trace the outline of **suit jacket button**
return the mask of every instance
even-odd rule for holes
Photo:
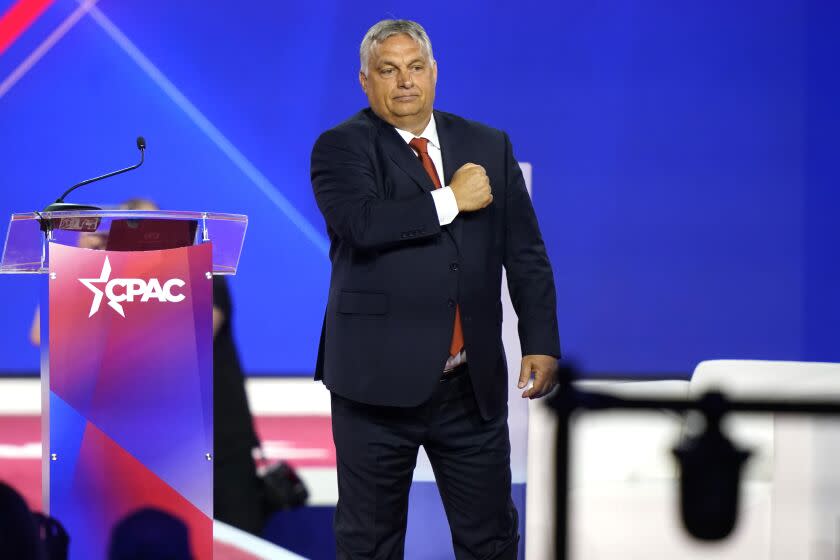
[[[457,305],[456,304],[454,300],[450,299],[448,301],[448,307],[453,308]]]
[[[450,270],[453,271],[457,271],[459,270],[459,266],[458,263],[454,263],[450,264]]]

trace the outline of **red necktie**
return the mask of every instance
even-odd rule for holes
[[[441,184],[434,163],[429,155],[427,146],[428,140],[424,138],[414,138],[408,143],[418,154],[423,167],[431,179],[436,188],[440,188]],[[456,306],[456,310],[452,338],[450,346],[450,355],[455,356],[463,349],[464,343],[459,306]]]

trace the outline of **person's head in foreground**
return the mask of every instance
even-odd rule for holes
[[[18,560],[41,560],[43,556],[36,520],[22,497],[17,491],[7,484],[0,482],[0,557]]]
[[[131,514],[116,524],[112,532],[108,560],[193,560],[189,543],[189,530],[185,523],[176,517],[166,512],[152,508],[144,508]]]

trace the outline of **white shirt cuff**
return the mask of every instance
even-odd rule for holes
[[[436,209],[440,225],[444,226],[452,223],[459,212],[454,194],[451,188],[447,186],[435,190],[431,192]]]

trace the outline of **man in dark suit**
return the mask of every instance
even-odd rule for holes
[[[360,82],[371,106],[319,137],[312,151],[311,176],[316,200],[325,219],[331,243],[332,277],[315,374],[332,393],[333,434],[337,452],[339,499],[334,522],[339,558],[390,559],[403,557],[408,492],[420,444],[424,446],[432,464],[450,525],[457,559],[516,558],[519,518],[511,500],[510,445],[507,427],[507,371],[501,339],[501,274],[504,266],[517,315],[523,355],[519,384],[525,398],[541,397],[553,388],[559,350],[554,280],[531,202],[506,133],[433,109],[437,69],[428,37],[420,24],[402,20],[385,20],[374,25],[362,40]]]

